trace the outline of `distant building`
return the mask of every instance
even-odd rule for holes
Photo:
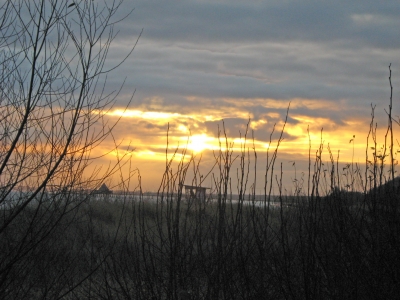
[[[99,189],[93,191],[92,193],[96,195],[108,195],[113,193],[107,186],[104,182]]]
[[[185,189],[185,193],[187,201],[193,200],[204,201],[206,200],[206,190],[210,188],[196,186],[186,185],[184,185]]]

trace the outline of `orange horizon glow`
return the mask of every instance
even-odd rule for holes
[[[138,129],[134,139],[136,150],[131,154],[139,158],[159,160],[161,155],[165,160],[165,149],[167,145],[171,148],[185,149],[197,154],[206,150],[214,151],[219,150],[225,151],[226,145],[225,136],[217,137],[215,132],[208,132],[204,127],[203,123],[212,120],[223,121],[219,117],[224,114],[216,112],[214,116],[200,113],[190,114],[133,110],[121,110],[117,109],[106,114],[110,116],[118,116],[123,120],[144,120],[150,124],[161,126],[169,124],[168,143],[166,136],[167,132],[158,130],[151,139],[148,135],[146,143],[141,141],[140,129]],[[293,114],[289,117],[299,122],[295,124],[286,124],[282,141],[280,145],[281,151],[290,153],[294,151],[303,155],[308,155],[310,143],[313,149],[319,146],[322,141],[326,147],[329,142],[330,148],[339,149],[342,153],[342,159],[350,162],[353,158],[353,147],[355,154],[365,155],[367,130],[363,130],[363,125],[360,120],[348,121],[339,128],[333,120],[327,118],[313,117],[303,115]],[[242,138],[228,136],[228,148],[234,151],[242,151],[244,146],[262,153],[275,148],[276,135],[271,144],[269,140],[260,140],[256,135],[254,139],[247,137],[246,141]],[[268,119],[258,119],[258,120],[243,118],[243,128],[249,121],[249,130],[261,130],[269,123]],[[275,133],[279,133],[283,125],[283,119],[276,126]],[[278,118],[280,114],[270,113],[266,117]],[[354,145],[348,143],[355,134]],[[293,106],[300,106],[299,101],[295,100]],[[319,106],[327,106],[328,104],[320,102]],[[240,116],[249,115],[247,112],[243,112]],[[320,128],[327,128],[322,130],[322,137]],[[287,135],[292,136],[288,140]]]
[[[256,118],[246,110],[246,105],[249,101],[242,103],[231,111],[227,110],[212,111],[208,108],[199,110],[194,113],[187,113],[184,108],[178,112],[163,111],[129,110],[116,109],[105,114],[109,117],[119,117],[120,121],[115,132],[118,140],[123,140],[119,152],[128,155],[132,160],[132,164],[140,167],[143,179],[149,174],[154,177],[165,169],[165,162],[170,160],[188,162],[195,157],[202,157],[203,164],[207,167],[215,161],[215,153],[225,152],[227,146],[229,151],[233,151],[235,157],[245,153],[253,156],[256,151],[260,163],[264,163],[267,151],[271,154],[275,151],[280,132],[284,124],[284,118],[286,111],[281,103],[276,100],[268,100],[273,107],[281,107],[281,111],[273,111],[260,115]],[[365,164],[367,153],[369,161],[373,156],[373,151],[369,148],[374,146],[370,136],[367,152],[367,139],[369,124],[368,119],[361,119],[341,120],[340,124],[336,123],[334,119],[327,117],[315,117],[304,114],[300,114],[295,110],[288,113],[291,121],[286,124],[282,140],[279,145],[278,158],[293,161],[307,161],[310,155],[313,164],[321,144],[323,162],[329,163],[332,156],[335,161],[339,158],[339,163],[352,163]],[[326,109],[338,109],[339,105],[332,108],[328,101],[317,101],[296,99],[292,101],[291,107],[302,107],[307,104],[311,110]],[[377,128],[377,149],[383,146],[386,128]],[[111,160],[118,153],[112,150],[108,156]],[[135,150],[123,152],[129,143]],[[270,142],[271,129],[275,123],[275,131]],[[254,103],[248,105],[257,105],[261,104],[261,99],[256,99]],[[224,126],[227,131],[225,139]],[[151,171],[147,166],[152,164]],[[112,148],[113,144],[107,145]]]

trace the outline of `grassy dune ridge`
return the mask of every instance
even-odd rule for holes
[[[366,194],[336,190],[326,197],[281,196],[282,206],[277,208],[248,205],[242,202],[234,203],[222,195],[216,201],[188,203],[185,198],[158,197],[156,203],[149,203],[142,199],[131,200],[128,196],[113,200],[101,199],[86,201],[58,219],[57,211],[45,207],[40,210],[40,218],[31,215],[29,208],[1,240],[2,266],[16,257],[3,254],[12,251],[12,239],[20,239],[19,233],[29,231],[29,236],[25,236],[28,254],[19,261],[2,281],[5,298],[58,298],[71,299],[82,298],[113,299],[305,299],[364,299],[381,298],[392,299],[398,294],[400,226],[398,215],[398,185],[393,189],[389,183],[380,189]],[[45,237],[42,233],[50,226],[55,226]],[[41,224],[40,220],[46,220],[46,224]],[[40,246],[32,247],[36,242]]]

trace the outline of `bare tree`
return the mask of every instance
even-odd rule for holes
[[[120,161],[104,170],[95,169],[90,175],[85,172],[93,159],[92,151],[106,138],[110,136],[115,123],[109,123],[106,118],[107,111],[112,108],[120,90],[108,90],[106,75],[116,69],[132,52],[136,43],[133,39],[131,50],[116,65],[110,66],[106,61],[116,34],[113,27],[122,20],[117,14],[121,7],[122,0],[106,1],[78,0],[45,0],[41,1],[21,0],[0,1],[0,214],[0,254],[0,294],[11,297],[10,291],[19,291],[18,297],[28,296],[30,288],[22,284],[29,274],[29,264],[24,259],[33,255],[46,243],[59,225],[67,226],[73,222],[77,214],[72,211],[87,197],[76,194],[78,190],[93,190],[120,168]],[[75,283],[71,283],[67,290],[72,288]]]

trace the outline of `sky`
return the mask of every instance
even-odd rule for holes
[[[288,116],[278,157],[288,178],[286,182],[289,186],[294,182],[294,173],[306,172],[310,141],[313,158],[322,140],[324,144],[324,159],[329,160],[328,144],[336,159],[339,150],[341,163],[352,162],[365,163],[365,150],[371,115],[371,105],[375,107],[375,120],[378,124],[378,136],[382,137],[387,124],[385,113],[390,101],[389,64],[392,70],[393,98],[393,116],[400,116],[399,94],[400,82],[400,1],[307,1],[281,0],[259,1],[215,0],[211,1],[189,0],[183,1],[138,0],[124,2],[120,13],[133,12],[116,26],[118,33],[108,57],[110,63],[118,62],[142,33],[132,54],[108,79],[108,87],[112,89],[125,82],[114,109],[108,114],[111,119],[121,118],[113,136],[120,143],[119,150],[122,154],[130,145],[135,149],[130,154],[132,166],[140,170],[143,190],[157,190],[165,167],[165,150],[167,146],[167,131],[170,151],[188,146],[187,156],[202,157],[203,174],[216,162],[212,152],[218,151],[218,135],[234,143],[233,150],[239,154],[241,147],[252,149],[254,143],[258,156],[257,164],[263,174],[268,145],[273,151],[290,103]],[[107,140],[99,151],[105,151],[114,144]],[[202,183],[205,187],[213,184],[210,176]],[[262,190],[262,178],[257,180],[257,189]],[[248,142],[243,145],[247,127]],[[269,143],[274,125],[276,132]],[[113,153],[102,159],[111,159]],[[295,171],[293,161],[298,164]]]

